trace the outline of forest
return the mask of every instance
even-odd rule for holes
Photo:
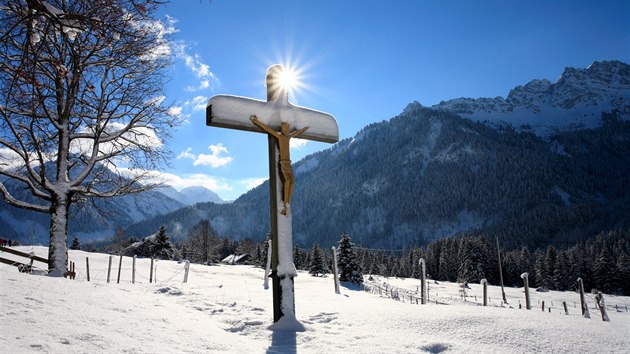
[[[551,244],[546,247],[503,248],[499,242],[501,266],[504,286],[523,287],[522,273],[529,273],[529,285],[540,290],[576,290],[578,277],[583,279],[585,290],[597,289],[609,294],[630,295],[630,230],[615,230],[601,233],[574,244]],[[427,246],[401,249],[373,249],[351,242],[352,235],[345,233],[339,236],[339,245],[347,237],[345,248],[352,248],[347,257],[352,259],[343,261],[358,264],[357,270],[363,274],[403,278],[420,278],[419,260],[423,258],[426,263],[428,277],[433,280],[466,283],[479,283],[481,279],[486,279],[490,285],[500,285],[499,256],[497,249],[497,239],[490,239],[482,234],[464,234],[432,241]],[[143,247],[145,253],[130,251],[130,247],[143,240],[127,238],[121,230],[110,244],[87,244],[83,249],[91,251],[100,251],[156,258],[158,253],[165,254],[160,247],[175,249],[168,258],[187,259],[194,263],[213,265],[232,254],[250,254],[249,264],[265,267],[267,255],[266,241],[256,241],[249,239],[234,240],[219,236],[208,220],[203,220],[192,227],[186,238],[166,242],[171,245]],[[332,272],[332,253],[330,248],[323,248],[316,242],[309,248],[294,247],[293,257],[296,268],[307,271],[315,276],[325,276]],[[165,229],[161,227],[158,233],[164,238]],[[145,238],[144,241],[154,242],[152,238]]]

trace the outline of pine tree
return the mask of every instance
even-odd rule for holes
[[[550,280],[547,272],[547,268],[545,262],[545,256],[542,252],[538,252],[536,256],[535,265],[535,273],[536,277],[535,282],[538,288],[539,287],[545,288],[549,289],[550,285]]]
[[[162,225],[159,230],[151,247],[151,252],[153,258],[170,260],[175,258],[175,250],[172,244],[166,231],[166,226]]]
[[[310,253],[309,274],[315,276],[324,275],[328,273],[324,263],[324,259],[322,251],[317,243],[314,243],[312,249]]]
[[[546,276],[544,280],[544,287],[548,289],[555,289],[553,278],[555,273],[555,269],[557,257],[557,251],[554,246],[550,245],[547,249],[547,254],[546,252],[545,260]]]
[[[75,250],[81,250],[81,246],[80,241],[77,236],[74,236],[73,240],[72,241],[72,245],[71,243],[70,249]]]
[[[596,287],[603,292],[607,293],[611,293],[616,290],[615,277],[616,269],[616,265],[613,261],[608,248],[604,245],[595,263],[594,270],[594,275]]]
[[[618,271],[617,276],[617,283],[620,287],[624,295],[629,296],[630,294],[630,258],[623,250],[618,258],[617,263],[617,267]]]
[[[260,266],[264,269],[266,269],[267,260],[269,247],[269,244],[271,240],[271,234],[269,231],[268,233],[262,247],[261,254],[261,259]]]
[[[561,250],[557,255],[555,267],[553,277],[553,282],[556,290],[564,291],[569,289],[570,285],[569,277],[568,258],[567,254],[565,250]]]
[[[255,263],[257,266],[261,266],[262,262],[261,261],[262,254],[261,251],[260,244],[257,244],[256,247],[255,259]]]
[[[358,284],[363,284],[363,276],[356,257],[352,249],[351,239],[348,233],[344,233],[339,242],[339,255],[338,259],[339,271],[339,281],[349,281]]]

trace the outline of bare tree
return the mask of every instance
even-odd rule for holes
[[[62,276],[66,270],[68,213],[71,204],[86,198],[111,197],[143,191],[155,185],[138,183],[152,177],[150,171],[166,161],[168,153],[163,141],[169,137],[169,129],[179,121],[162,101],[165,71],[170,65],[169,24],[155,19],[155,12],[161,2],[148,0],[0,0],[0,190],[6,202],[13,206],[50,214],[49,275]],[[27,198],[22,197],[24,193],[12,193],[9,184],[18,185],[29,192]]]
[[[194,225],[189,232],[189,238],[191,258],[194,262],[206,263],[210,263],[221,244],[221,242],[208,220],[202,220]]]

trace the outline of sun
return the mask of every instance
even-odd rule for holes
[[[290,92],[296,89],[300,86],[300,82],[296,71],[290,68],[284,67],[280,74],[278,78],[280,86],[286,91]]]

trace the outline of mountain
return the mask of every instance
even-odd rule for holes
[[[186,205],[156,190],[150,190],[139,194],[114,197],[107,199],[99,199],[73,204],[70,211],[70,219],[68,233],[68,241],[77,236],[83,244],[88,241],[108,238],[112,236],[117,227],[123,228],[140,221],[177,210]],[[4,238],[9,238],[31,244],[48,244],[49,238],[50,215],[12,207],[6,203],[0,202],[0,235]],[[19,199],[34,202],[41,204],[41,201],[36,199],[20,185],[9,180],[2,181],[10,192]]]
[[[563,131],[585,128],[595,128],[599,126],[601,113],[615,111],[624,119],[630,118],[630,65],[617,61],[593,62],[587,69],[566,68],[555,84],[548,80],[533,80],[526,84],[511,89],[506,99],[502,97],[473,99],[469,98],[459,98],[442,102],[430,108],[453,112],[463,117],[478,121],[506,122],[515,127],[524,127],[544,136]]]
[[[352,138],[342,140],[331,148],[308,156],[294,165],[296,185],[292,200],[294,240],[307,248],[315,241],[323,245],[334,245],[344,231],[348,231],[355,242],[365,247],[400,248],[460,233],[482,232],[491,237],[498,236],[508,246],[559,244],[576,242],[604,230],[630,227],[630,133],[628,87],[630,80],[629,66],[619,62],[596,62],[587,69],[567,69],[557,83],[535,82],[513,89],[507,99],[451,100],[427,109],[416,102],[409,104],[401,114],[387,121],[369,125]],[[219,234],[239,238],[263,239],[268,230],[268,183],[264,182],[229,205],[202,203],[133,225],[126,230],[129,235],[149,235],[165,222],[173,238],[183,237],[196,222],[208,218]],[[521,121],[531,126],[513,126]]]
[[[217,204],[228,203],[223,200],[214,192],[202,186],[194,186],[183,188],[182,190],[178,191],[174,188],[170,186],[166,186],[158,189],[158,191],[167,196],[178,201],[179,202],[184,205],[192,205],[197,203],[210,202]]]

